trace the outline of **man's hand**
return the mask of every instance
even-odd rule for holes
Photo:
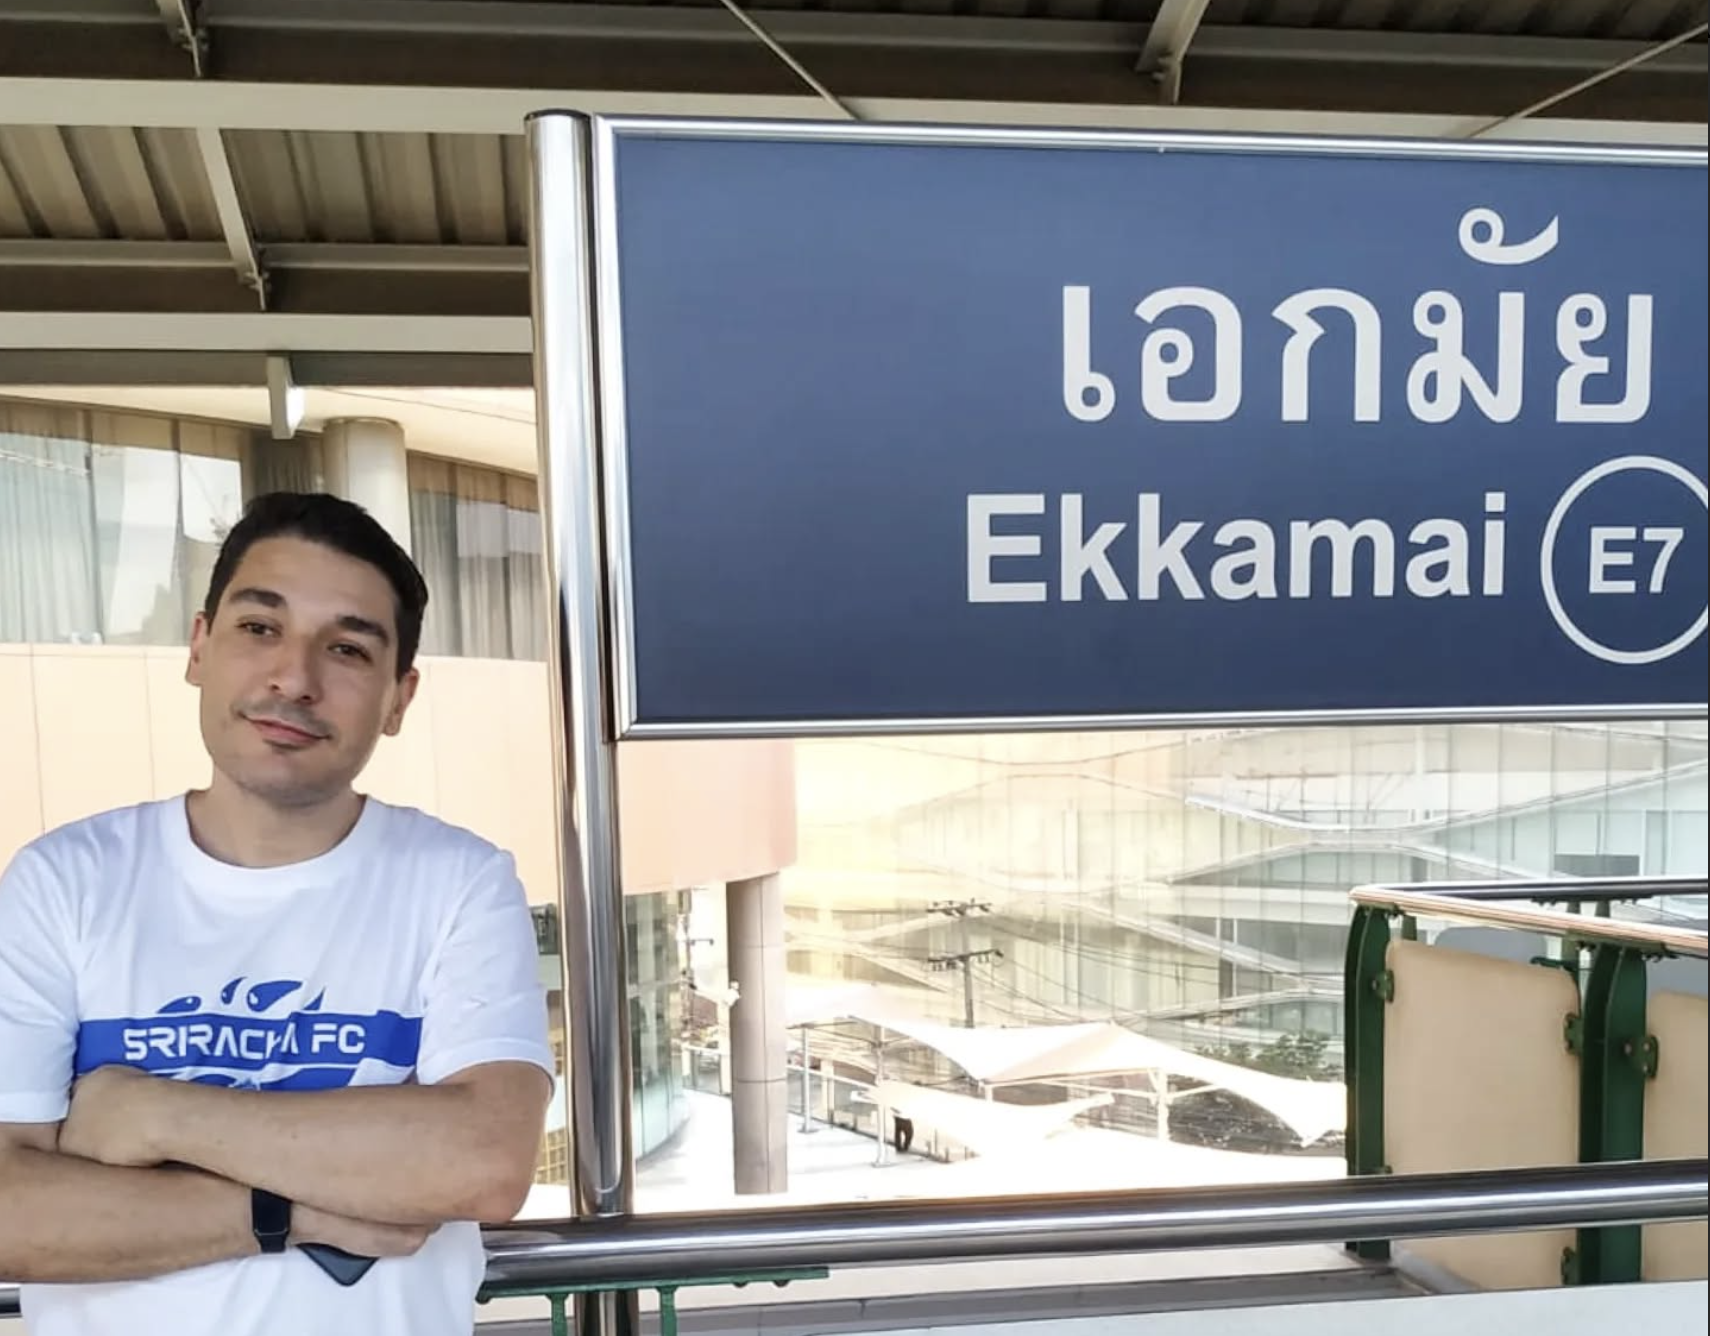
[[[319,1210],[301,1203],[293,1205],[290,1241],[295,1244],[315,1243],[333,1246],[358,1256],[382,1258],[411,1256],[422,1248],[435,1231],[434,1226],[396,1225],[361,1221]]]
[[[113,1065],[94,1070],[73,1083],[70,1109],[59,1132],[58,1151],[115,1167],[153,1167],[166,1159],[156,1148],[152,1096],[158,1094],[161,1079],[128,1067]]]

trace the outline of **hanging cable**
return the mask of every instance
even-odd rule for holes
[[[1520,110],[1494,119],[1468,132],[1465,137],[1469,139],[1482,137],[1501,127],[1534,116],[1607,81],[1657,58],[1710,32],[1710,23],[1703,23],[1673,38],[1647,49],[1625,60]]]
[[[725,8],[805,84],[816,94],[849,120],[858,121],[862,119],[857,112],[822,83],[758,23],[747,14],[735,0],[720,0]]]

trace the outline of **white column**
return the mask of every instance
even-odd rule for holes
[[[738,1194],[780,1193],[788,1188],[788,1037],[785,998],[786,976],[785,921],[781,879],[774,874],[727,883],[728,972],[739,996],[730,1009],[734,1185]]]
[[[334,491],[368,510],[406,551],[412,550],[407,462],[404,431],[397,422],[374,418],[342,418],[327,421],[323,437],[329,481]]]

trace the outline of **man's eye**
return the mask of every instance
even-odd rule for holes
[[[340,656],[351,657],[366,661],[371,657],[366,650],[359,646],[347,643],[340,643],[333,646],[334,652]]]
[[[238,624],[240,630],[249,635],[265,635],[271,633],[272,628],[266,624],[252,621],[243,621]]]

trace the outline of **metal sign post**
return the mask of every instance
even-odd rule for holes
[[[1703,152],[1486,144],[583,118],[553,112],[531,119],[536,374],[564,787],[564,941],[578,1213],[621,1216],[632,1209],[630,1094],[614,760],[616,739],[844,732],[1703,716],[1707,673],[1707,206]],[[633,1336],[634,1302],[608,1295],[577,1312],[581,1336]]]
[[[556,609],[549,636],[554,724],[561,745],[554,747],[556,783],[562,806],[560,828],[562,953],[571,1112],[573,1204],[578,1217],[621,1216],[632,1212],[634,1190],[625,942],[619,854],[615,738],[607,708],[610,652],[603,610],[600,419],[593,373],[600,335],[591,282],[591,127],[583,117],[553,112],[529,120],[535,385],[547,578]],[[637,1294],[623,1290],[576,1295],[575,1321],[577,1336],[636,1336],[640,1329]]]

